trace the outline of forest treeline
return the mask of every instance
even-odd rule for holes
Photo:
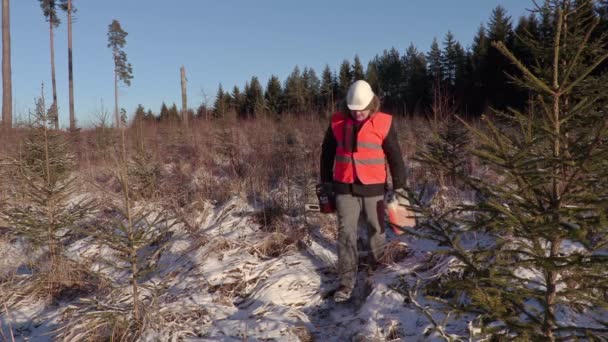
[[[438,105],[467,117],[478,116],[489,108],[501,110],[508,108],[523,109],[528,102],[529,92],[513,83],[511,76],[520,76],[516,68],[490,43],[499,40],[526,65],[539,69],[550,62],[532,56],[546,55],[533,50],[540,48],[524,43],[530,40],[549,41],[553,39],[555,27],[555,12],[548,3],[515,20],[509,16],[504,7],[498,6],[493,10],[487,24],[481,24],[470,47],[465,48],[449,30],[441,41],[434,39],[428,52],[424,53],[411,43],[403,52],[394,47],[379,53],[364,66],[356,54],[352,60],[344,60],[335,72],[328,64],[319,74],[314,68],[296,66],[283,82],[276,75],[272,75],[264,86],[255,75],[240,88],[237,84],[228,90],[220,83],[213,103],[203,103],[195,111],[191,110],[190,115],[197,117],[222,117],[228,114],[236,115],[240,118],[254,118],[258,115],[270,115],[279,118],[286,114],[298,115],[316,113],[325,116],[337,109],[349,86],[355,80],[366,79],[381,97],[383,110],[396,115],[423,115],[433,112]],[[135,113],[135,118],[164,120],[178,119],[181,113],[176,106],[163,104],[158,113],[139,105]],[[574,1],[573,6],[592,3],[594,15],[600,22],[600,32],[608,32],[608,1]],[[600,73],[607,69],[605,64],[595,72]]]

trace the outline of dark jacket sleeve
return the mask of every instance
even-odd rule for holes
[[[405,187],[407,178],[406,171],[396,130],[393,123],[392,123],[386,138],[383,143],[383,149],[386,156],[392,177],[393,183],[393,188],[397,189]]]
[[[320,170],[321,182],[328,183],[333,181],[333,171],[335,155],[336,153],[337,143],[330,125],[330,127],[327,130],[323,141],[321,151]]]

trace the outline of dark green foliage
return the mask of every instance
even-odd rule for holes
[[[471,66],[470,82],[471,82],[471,93],[476,95],[468,102],[470,112],[477,113],[481,113],[485,108],[487,104],[487,91],[485,86],[486,82],[485,73],[488,67],[487,64],[487,57],[490,47],[485,28],[482,24],[479,28],[477,33],[473,41],[470,60]]]
[[[456,77],[457,69],[462,61],[459,60],[460,56],[465,54],[460,44],[455,41],[455,38],[451,31],[448,31],[445,37],[443,42],[444,50],[440,55],[440,59],[441,77],[442,81],[449,85],[453,87],[456,82]]]
[[[180,117],[179,111],[175,103],[174,102],[168,112],[169,120],[170,121],[178,122],[181,118]]]
[[[438,83],[443,79],[442,60],[442,53],[436,38],[434,38],[430,50],[427,55],[428,70],[429,76],[433,83]]]
[[[277,118],[283,109],[282,87],[279,78],[274,75],[272,75],[268,81],[264,96],[266,105],[270,113],[274,114]]]
[[[338,99],[344,100],[346,96],[348,89],[353,81],[353,76],[350,63],[348,60],[345,60],[341,63],[338,75]]]
[[[359,58],[358,55],[355,55],[353,65],[353,81],[361,80],[365,80],[365,75],[363,67]]]
[[[169,112],[168,108],[164,102],[163,102],[160,110],[158,119],[161,121],[168,120],[169,118]]]
[[[245,99],[245,111],[242,117],[245,118],[255,118],[259,114],[263,114],[265,110],[265,105],[263,93],[263,89],[257,77],[253,76],[248,84],[246,84],[244,93]]]
[[[215,115],[215,117],[222,118],[224,117],[229,108],[229,103],[227,95],[224,91],[222,86],[220,82],[218,88],[218,92],[217,92],[215,101],[213,107],[213,111]]]
[[[456,180],[469,172],[468,163],[471,157],[468,151],[470,142],[469,132],[453,117],[446,120],[432,139],[426,145],[425,149],[418,154],[414,159],[424,163],[434,165],[432,169],[436,174],[437,179],[439,186],[456,185]],[[440,164],[442,167],[435,167]],[[448,176],[448,180],[443,178]]]
[[[305,85],[301,73],[300,69],[297,65],[292,72],[288,77],[285,83],[284,91],[285,99],[285,104],[287,111],[293,114],[303,114],[306,110],[306,98]]]
[[[157,192],[159,188],[160,174],[160,164],[154,159],[153,155],[143,149],[138,149],[137,153],[134,154],[128,166],[128,176],[131,178],[130,187],[134,199],[142,198],[149,199],[153,197]]]
[[[329,114],[334,111],[336,101],[337,91],[337,82],[335,77],[328,65],[326,65],[322,73],[320,89],[321,105],[326,113]]]
[[[608,93],[604,90],[607,76],[596,68],[608,59],[605,37],[597,32],[597,18],[584,1],[575,6],[562,0],[547,1],[539,11],[552,18],[554,37],[550,40],[539,40],[528,36],[527,46],[533,46],[531,59],[549,61],[544,64],[525,65],[506,46],[505,42],[497,41],[492,45],[518,70],[517,84],[525,85],[534,97],[527,112],[512,110],[507,113],[498,112],[496,121],[485,117],[483,129],[467,127],[479,145],[472,151],[486,170],[483,177],[472,174],[444,153],[448,136],[441,137],[442,144],[430,144],[426,159],[433,168],[453,175],[477,193],[477,201],[472,204],[459,204],[438,215],[423,207],[428,219],[429,237],[437,240],[447,248],[440,253],[451,255],[459,261],[463,277],[443,283],[444,293],[452,293],[446,299],[453,309],[477,313],[485,324],[494,324],[494,328],[486,328],[485,334],[524,340],[556,340],[597,339],[608,337],[608,325],[596,319],[608,309],[605,299],[608,275],[605,267],[608,238],[607,200],[608,118],[606,111]],[[504,20],[497,20],[494,36],[509,31]]]
[[[401,62],[401,58],[399,52],[394,48],[383,52],[382,56],[376,57],[376,68],[378,75],[378,94],[383,97],[383,107],[385,110],[394,114],[402,114],[404,105],[403,100],[404,84],[403,80],[404,76],[404,69]]]
[[[448,31],[441,43],[435,38],[426,53],[418,52],[412,44],[402,53],[393,47],[369,60],[366,69],[357,54],[352,62],[343,60],[334,73],[327,64],[320,76],[320,84],[318,92],[311,85],[311,68],[298,69],[290,74],[283,83],[283,111],[297,114],[318,112],[326,115],[335,110],[335,104],[343,100],[350,84],[357,79],[365,79],[381,99],[382,110],[397,115],[405,114],[426,115],[431,111],[435,112],[438,107],[469,117],[482,115],[492,109],[505,110],[510,107],[520,111],[525,109],[531,94],[526,87],[516,83],[512,77],[521,76],[520,71],[510,63],[498,50],[491,46],[491,42],[501,42],[518,56],[522,62],[535,70],[553,62],[545,58],[551,54],[551,45],[529,46],[526,42],[531,38],[544,42],[552,41],[555,23],[555,5],[550,1],[538,1],[541,7],[513,21],[502,5],[494,8],[488,22],[481,24],[470,48],[466,48]],[[568,6],[572,8],[582,5],[601,19],[597,32],[608,32],[608,7],[605,0],[572,0]],[[596,72],[608,69],[608,62],[600,64]]]
[[[60,5],[58,1],[56,0],[37,0],[40,2],[40,6],[47,21],[50,21],[54,27],[55,27],[59,26],[60,22],[60,20],[57,15],[57,9]]]
[[[231,103],[230,108],[240,115],[245,111],[245,97],[238,87],[239,86],[234,86],[231,95],[232,100]]]
[[[418,51],[413,44],[409,45],[403,58],[404,72],[406,76],[405,80],[407,86],[404,94],[406,106],[406,112],[410,113],[421,112],[429,100],[429,80],[426,65],[426,58],[423,53]]]
[[[377,59],[372,59],[368,64],[366,71],[366,76],[365,76],[367,81],[375,92],[378,93],[378,89],[379,79],[377,67]]]
[[[172,122],[179,122],[181,119],[176,105],[174,102],[170,108],[163,102],[160,110],[158,119],[159,121]]]
[[[506,73],[513,74],[515,70],[506,58],[495,48],[490,48],[487,53],[483,78],[483,82],[486,89],[486,93],[488,100],[494,108],[501,109],[505,109],[509,103],[509,99],[513,96],[515,87],[509,84]],[[512,46],[513,34],[511,19],[507,14],[505,9],[499,5],[493,10],[488,27],[487,37],[489,42],[501,42],[509,47]]]
[[[305,103],[306,111],[310,113],[318,112],[318,104],[320,96],[320,81],[317,76],[313,68],[305,68],[302,74],[302,81],[304,85],[305,99]]]
[[[64,265],[63,245],[74,233],[74,224],[85,217],[92,210],[92,202],[87,200],[76,200],[76,181],[71,174],[76,165],[74,157],[69,151],[67,142],[61,132],[49,129],[50,122],[43,100],[36,101],[36,110],[33,123],[28,129],[23,146],[18,158],[10,163],[13,169],[14,181],[19,188],[20,197],[0,208],[0,215],[8,224],[11,233],[24,237],[35,246],[46,248],[50,261],[50,270],[47,275],[49,294],[53,294],[58,288],[59,282],[63,281],[58,274],[58,269]]]
[[[126,37],[128,33],[122,29],[121,25],[117,20],[113,20],[109,26],[107,35],[108,39],[107,47],[112,48],[115,69],[114,70],[119,80],[123,82],[125,85],[130,86],[131,79],[133,78],[132,72],[133,74],[132,65],[127,60],[127,56],[123,49],[126,44]]]
[[[144,118],[148,121],[152,121],[156,119],[156,118],[155,114],[150,110],[152,109],[148,109]]]
[[[141,104],[138,104],[137,108],[136,108],[132,121],[133,126],[137,123],[147,121],[149,118],[144,108]]]

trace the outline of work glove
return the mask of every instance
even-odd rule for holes
[[[398,188],[393,191],[393,200],[397,201],[399,205],[405,206],[409,206],[410,204],[410,200],[409,202],[407,191],[403,188]]]

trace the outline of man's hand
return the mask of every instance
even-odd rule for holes
[[[402,188],[400,188],[394,190],[394,200],[396,200],[399,204],[400,205],[405,206],[409,206],[410,202],[408,198],[408,195],[406,190]]]

